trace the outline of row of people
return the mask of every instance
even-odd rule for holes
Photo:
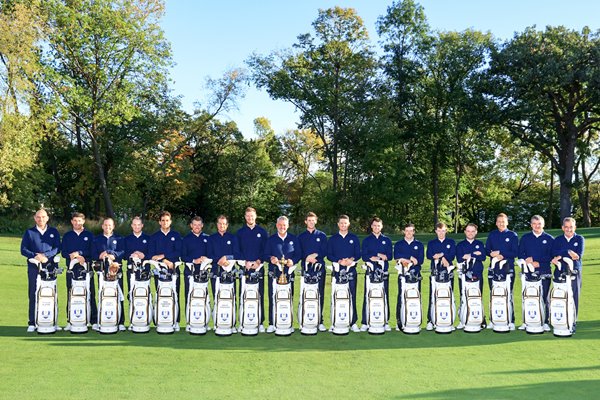
[[[276,223],[277,232],[270,237],[265,229],[256,223],[256,209],[248,208],[245,212],[245,225],[234,234],[228,232],[228,220],[224,215],[217,218],[217,232],[209,236],[203,232],[203,219],[195,216],[190,223],[190,231],[184,238],[171,228],[171,215],[167,212],[160,213],[160,230],[150,236],[143,232],[143,221],[136,216],[131,223],[132,233],[124,238],[114,234],[114,221],[108,217],[102,224],[103,234],[95,236],[85,229],[85,215],[74,213],[71,220],[72,229],[63,236],[62,244],[57,229],[48,226],[48,216],[45,210],[39,210],[34,217],[36,225],[24,234],[20,251],[25,257],[43,262],[60,253],[69,265],[73,259],[83,264],[92,260],[105,259],[119,263],[133,259],[162,261],[177,277],[176,292],[180,291],[177,261],[200,265],[208,259],[213,260],[212,288],[213,292],[218,267],[227,265],[232,260],[245,260],[245,270],[257,270],[262,279],[259,286],[260,296],[264,298],[264,272],[260,267],[267,261],[269,277],[277,276],[280,261],[283,257],[288,267],[300,262],[303,269],[306,263],[319,263],[325,266],[325,259],[343,266],[355,266],[359,260],[381,263],[385,272],[384,284],[389,316],[389,262],[394,259],[419,278],[425,257],[431,261],[431,269],[450,267],[453,263],[474,260],[473,274],[483,294],[483,262],[487,259],[502,261],[508,273],[514,277],[514,262],[518,258],[533,266],[534,272],[542,277],[544,299],[548,300],[551,278],[550,263],[558,265],[562,257],[573,260],[575,269],[580,271],[585,239],[575,233],[575,220],[569,217],[563,221],[563,234],[555,239],[544,231],[544,219],[535,215],[531,220],[532,231],[526,234],[519,240],[516,233],[508,229],[508,217],[504,214],[499,214],[496,221],[497,230],[492,231],[484,244],[476,238],[478,226],[469,223],[465,230],[465,240],[458,243],[446,236],[447,227],[442,223],[436,225],[435,231],[437,238],[428,242],[426,255],[422,243],[415,238],[415,226],[409,223],[403,230],[404,237],[393,245],[391,239],[382,233],[383,224],[380,218],[371,220],[371,233],[360,243],[359,237],[350,231],[349,216],[343,215],[338,218],[338,232],[329,238],[316,227],[318,220],[316,214],[308,213],[305,219],[306,230],[297,237],[288,232],[289,222],[286,217],[279,217]],[[351,328],[354,332],[367,331],[365,303],[363,304],[361,329],[357,324],[356,296],[357,276],[356,268],[349,268],[349,285],[353,307]],[[29,294],[29,332],[34,331],[35,290],[36,266],[28,260]],[[267,332],[273,332],[273,279],[267,279],[269,306]],[[573,282],[573,293],[577,310],[582,274],[578,274]],[[399,276],[397,307],[398,330],[402,329],[400,318],[400,297],[402,281]],[[184,268],[184,291],[188,294],[190,269]],[[320,298],[324,300],[325,274],[321,274],[319,281]],[[91,321],[97,321],[96,303],[91,301]],[[326,331],[323,321],[323,302],[321,302],[319,331]],[[432,330],[430,297],[428,314],[427,329]],[[260,332],[264,332],[264,313],[261,308]],[[118,328],[125,331],[123,313]],[[494,272],[490,271],[488,275],[490,290]],[[67,274],[67,292],[71,286],[71,279]],[[94,285],[92,280],[90,297],[94,298]],[[511,329],[514,329],[514,313],[511,317]],[[544,328],[549,330],[546,317]],[[119,283],[123,291],[123,282],[121,277]],[[387,322],[384,329],[391,330]]]

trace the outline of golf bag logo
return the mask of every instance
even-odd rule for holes
[[[50,318],[51,314],[52,313],[48,310],[42,310],[41,312],[41,316],[43,320],[48,320]]]

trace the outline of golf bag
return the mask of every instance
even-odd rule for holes
[[[456,310],[452,287],[453,272],[454,265],[450,263],[449,267],[444,267],[439,260],[435,260],[434,267],[431,276],[431,313],[430,318],[434,326],[436,333],[450,333],[454,330],[453,325]]]
[[[114,262],[110,262],[108,258],[103,259],[105,260],[94,263],[95,269],[99,278],[98,301],[98,320],[99,332],[105,334],[110,334],[118,332],[120,316],[123,311],[121,308],[121,301],[123,301],[123,294],[118,281],[121,275],[120,267],[119,263]]]
[[[365,278],[366,282],[365,299],[365,304],[366,320],[369,334],[384,334],[386,324],[388,319],[387,310],[387,302],[384,283],[387,273],[384,269],[384,261],[378,261],[376,262],[367,262],[363,265],[366,270]]]
[[[38,334],[49,334],[57,332],[58,306],[58,300],[56,280],[58,274],[62,273],[62,269],[58,268],[59,256],[57,255],[52,260],[48,260],[45,264],[31,257],[28,261],[38,267],[38,274],[36,280],[35,325]]]
[[[323,272],[323,265],[319,263],[306,263],[303,271],[303,278],[301,282],[301,293],[298,308],[298,316],[301,333],[305,335],[313,335],[317,334],[320,320],[320,314],[321,300],[319,290],[319,284],[320,278]]]
[[[146,261],[153,267],[152,272],[157,282],[157,289],[156,298],[154,306],[154,321],[157,333],[162,334],[171,334],[175,332],[175,328],[179,311],[178,302],[178,294],[176,290],[176,281],[177,277],[175,268],[169,269],[165,263],[153,260]]]
[[[189,284],[189,293],[187,293],[187,306],[186,313],[187,329],[190,334],[201,335],[205,334],[209,329],[209,322],[211,313],[209,292],[208,288],[211,275],[211,259],[208,259],[201,264],[186,263],[186,267],[193,272],[188,276]]]
[[[542,278],[532,265],[527,263],[522,259],[518,259],[517,263],[521,269],[522,297],[522,307],[523,321],[527,333],[534,334],[540,334],[544,332],[543,326],[545,318],[545,302],[542,293]]]
[[[331,332],[337,335],[344,335],[349,333],[350,328],[353,315],[352,298],[350,290],[349,281],[354,278],[349,273],[350,268],[354,268],[354,265],[350,266],[342,266],[337,263],[332,263],[331,269],[332,275],[331,314]]]
[[[557,278],[555,277],[550,297],[550,322],[552,326],[554,335],[564,337],[571,336],[573,332],[573,328],[576,318],[576,310],[573,293],[572,282],[575,278],[575,274],[579,271],[573,269],[573,262],[570,258],[562,257],[558,267],[560,274]]]
[[[293,313],[292,309],[293,305],[293,294],[292,289],[293,281],[291,276],[296,267],[296,266],[289,267],[278,265],[279,270],[279,274],[274,274],[273,279],[273,318],[275,329],[275,334],[279,336],[286,336],[291,334],[294,332],[293,323]],[[278,279],[280,275],[285,275],[287,283],[283,284],[278,284]]]
[[[492,282],[492,286],[490,298],[490,322],[494,331],[504,333],[509,332],[512,312],[512,297],[510,285],[511,283],[511,276],[508,272],[507,264],[506,260],[500,260],[492,258],[490,271],[493,275]]]
[[[240,333],[243,335],[254,335],[258,334],[261,321],[261,310],[260,306],[262,299],[260,295],[259,286],[262,282],[263,277],[261,273],[262,264],[256,270],[250,269],[245,269],[241,279],[241,290],[239,310],[240,318]]]
[[[411,269],[413,263],[410,263],[405,266],[398,262],[396,266],[401,282],[401,291],[400,322],[403,332],[409,334],[418,334],[421,329],[422,318],[421,301],[421,297],[419,287],[419,282],[422,278],[418,273]]]
[[[215,302],[213,320],[214,324],[215,334],[219,336],[228,336],[232,334],[236,324],[236,304],[235,281],[237,274],[237,270],[235,267],[236,261],[230,261],[226,267],[219,266],[215,287]]]
[[[153,305],[150,285],[151,271],[151,264],[147,261],[143,262],[137,258],[129,260],[128,267],[131,273],[129,292],[129,306],[130,330],[135,333],[144,333],[149,331],[153,315]]]
[[[77,259],[73,259],[69,265],[67,273],[72,275],[72,282],[69,295],[68,312],[68,321],[70,325],[70,333],[87,333],[90,321],[91,304],[90,289],[90,278],[89,274],[94,272],[89,271],[87,263],[81,265]]]
[[[478,277],[472,273],[476,260],[472,258],[458,264],[459,268],[459,274],[461,281],[461,301],[459,309],[459,317],[465,332],[472,333],[480,332],[484,317],[484,313],[482,295],[480,288],[480,281]]]

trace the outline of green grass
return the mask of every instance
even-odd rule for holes
[[[290,337],[276,337],[272,335],[217,337],[213,334],[197,337],[181,332],[174,335],[162,336],[154,333],[138,335],[128,332],[105,336],[92,332],[85,335],[72,335],[64,331],[48,337],[25,333],[27,306],[25,259],[19,255],[20,238],[0,237],[0,398],[58,398],[195,398],[431,398],[435,399],[492,398],[590,398],[600,391],[600,308],[598,304],[600,289],[600,229],[578,230],[587,238],[584,262],[583,285],[577,334],[570,338],[557,338],[549,334],[533,336],[518,331],[507,334],[497,334],[487,330],[477,334],[468,334],[458,331],[448,336],[424,331],[419,335],[411,336],[393,331],[382,336],[370,336],[364,333],[338,337],[327,333],[311,337],[303,337],[297,332]],[[61,326],[65,323],[65,275],[59,277]],[[395,307],[396,286],[392,283],[390,296],[393,311]],[[515,302],[518,324],[520,320],[520,296]],[[518,281],[514,293],[520,293]],[[427,284],[422,295],[427,298]],[[362,289],[362,275],[358,287]]]

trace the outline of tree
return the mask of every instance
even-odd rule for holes
[[[39,67],[36,56],[37,48],[39,20],[36,10],[36,2],[25,4],[19,1],[0,3],[0,176],[0,208],[16,212],[25,210],[30,211],[29,207],[38,207],[36,200],[43,202],[43,198],[34,197],[29,193],[30,200],[23,196],[36,185],[22,179],[29,174],[35,164],[39,145],[39,137],[36,133],[40,124],[39,114],[32,98],[34,87],[31,79],[38,73]]]
[[[375,87],[374,79],[377,65],[368,41],[368,34],[361,19],[354,10],[337,7],[319,11],[319,15],[313,23],[314,37],[310,34],[298,35],[298,41],[290,51],[272,54],[266,57],[254,55],[247,61],[252,70],[254,83],[260,88],[265,88],[274,99],[282,99],[295,105],[301,114],[300,128],[309,129],[317,134],[322,142],[324,154],[333,179],[333,188],[336,194],[342,194],[346,191],[349,165],[347,154],[351,147],[356,145],[356,139],[360,134],[366,121],[364,112],[372,98]]]
[[[106,215],[114,216],[111,193],[107,183],[106,158],[102,145],[107,126],[117,126],[128,122],[141,113],[137,99],[145,92],[158,90],[166,81],[166,67],[170,62],[170,49],[157,22],[163,13],[164,6],[161,0],[125,0],[117,2],[106,0],[84,0],[76,2],[55,0],[48,0],[43,3],[44,21],[43,31],[47,42],[42,55],[44,74],[42,78],[43,92],[57,108],[56,121],[64,133],[91,151],[96,171],[96,176],[103,198]]]
[[[545,31],[537,31],[534,27],[528,28],[503,44],[492,56],[489,70],[486,74],[487,81],[483,92],[490,100],[489,114],[493,122],[507,128],[513,137],[551,161],[557,172],[560,184],[560,219],[572,215],[571,195],[573,187],[573,175],[577,161],[577,145],[588,142],[586,138],[600,125],[600,38],[598,32],[593,33],[586,27],[580,32],[560,27],[547,27]]]

